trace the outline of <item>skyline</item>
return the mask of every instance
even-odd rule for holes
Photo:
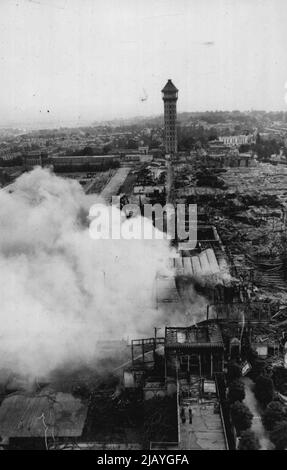
[[[287,63],[285,57],[287,6],[285,0],[233,0],[204,0],[200,2],[193,0],[66,0],[1,0],[0,7],[1,40],[0,45],[1,74],[0,81],[0,127],[16,124],[64,125],[68,123],[82,125],[89,122],[162,115],[161,89],[170,77],[179,90],[178,112],[263,109],[267,111],[287,110],[286,99]]]

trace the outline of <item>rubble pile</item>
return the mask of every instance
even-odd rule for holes
[[[260,301],[269,302],[271,307],[272,323],[263,334],[257,332],[254,341],[260,343],[267,342],[270,347],[275,347],[282,336],[282,332],[287,326],[287,229],[286,225],[287,179],[287,167],[282,164],[275,165],[258,162],[255,166],[247,167],[209,167],[202,164],[203,160],[202,156],[194,155],[190,163],[194,177],[194,181],[190,183],[190,188],[184,187],[185,193],[181,195],[187,204],[197,204],[198,218],[215,225],[228,257],[231,275],[241,286],[244,294],[240,296],[245,301],[255,302]],[[177,177],[179,182],[184,177],[179,166],[177,170]],[[217,155],[212,155],[215,160]]]

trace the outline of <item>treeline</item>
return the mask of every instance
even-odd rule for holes
[[[1,185],[3,185],[11,182],[12,180],[11,176],[4,171],[0,171],[0,181]]]
[[[283,141],[279,141],[274,139],[263,140],[260,136],[260,134],[258,134],[255,144],[242,144],[239,148],[239,152],[242,153],[247,152],[251,150],[254,151],[260,160],[265,160],[269,159],[271,155],[275,154],[279,154],[281,148],[284,147]]]
[[[92,147],[87,146],[83,148],[79,148],[75,150],[69,149],[66,150],[65,155],[66,156],[98,156],[107,153],[108,151],[109,150],[105,151],[104,148],[93,149]]]

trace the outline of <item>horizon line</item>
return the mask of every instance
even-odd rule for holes
[[[19,126],[26,127],[45,125],[57,125],[57,127],[73,127],[73,124],[77,124],[76,127],[90,127],[103,123],[129,120],[143,120],[154,119],[164,117],[163,111],[162,113],[147,115],[142,115],[124,116],[98,119],[90,118],[77,118],[69,120],[70,119],[56,119],[53,121],[48,122],[44,120],[39,121],[33,120],[24,121],[18,120],[9,121],[6,123],[0,123],[0,129],[12,129]],[[183,111],[177,111],[177,116],[184,114],[193,114],[216,113],[232,113],[236,112],[244,114],[249,113],[287,113],[287,109],[280,109],[276,110],[272,109],[268,110],[264,109],[248,109],[244,110],[236,109],[231,110],[223,109],[214,109],[216,110],[207,109],[205,110]],[[83,121],[82,125],[79,125],[79,121]]]

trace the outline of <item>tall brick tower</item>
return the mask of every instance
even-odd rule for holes
[[[176,104],[178,97],[178,89],[174,85],[170,79],[168,81],[162,90],[162,96],[164,103],[164,115],[165,137],[165,148],[166,154],[172,155],[176,154],[177,150],[177,143],[176,120],[177,116],[176,109]]]

